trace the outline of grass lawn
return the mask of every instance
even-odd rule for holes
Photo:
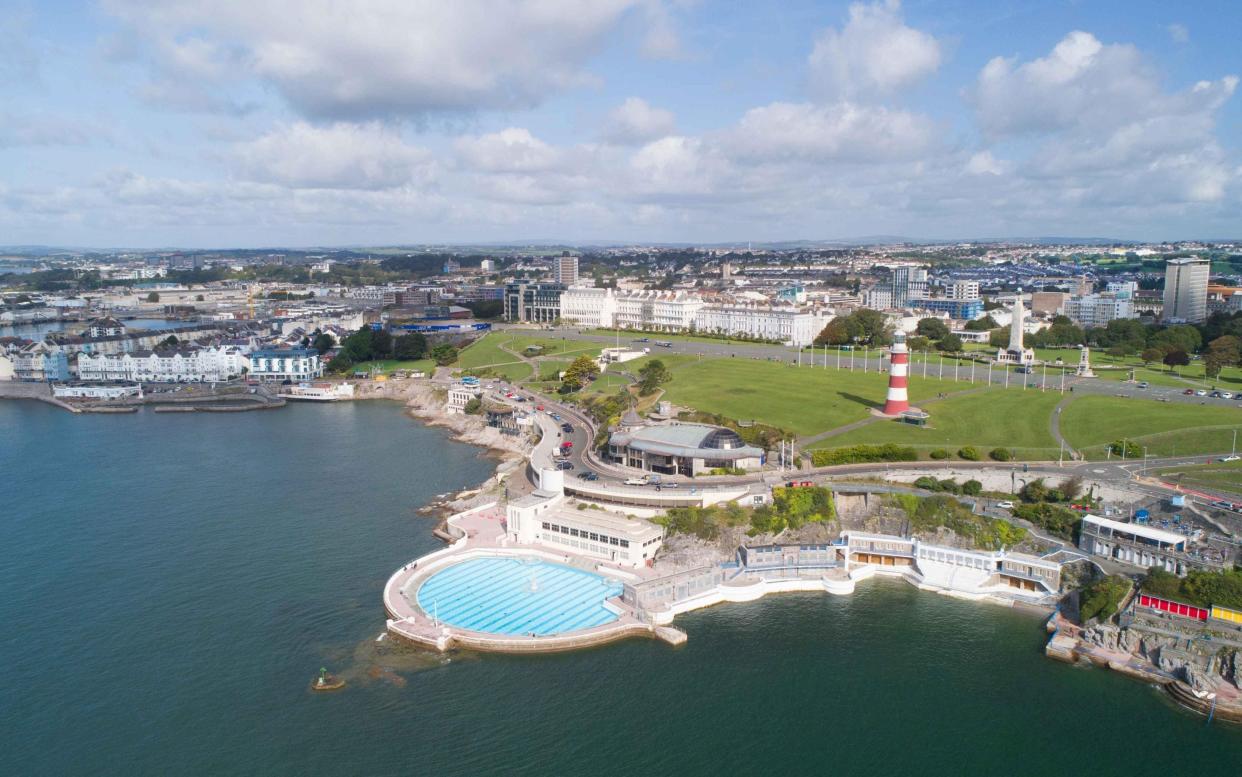
[[[1148,400],[1093,396],[1081,396],[1065,408],[1061,422],[1062,433],[1071,444],[1092,458],[1105,458],[1107,444],[1125,438],[1147,448],[1150,456],[1191,455],[1229,451],[1233,430],[1242,428],[1242,409],[1228,406],[1164,403]]]
[[[1155,473],[1164,480],[1192,488],[1199,487],[1208,489],[1229,491],[1235,493],[1242,493],[1242,460],[1232,462],[1215,462],[1208,464],[1195,465],[1162,469]]]
[[[522,354],[528,346],[541,346],[540,356],[557,355],[566,357],[565,361],[555,360],[558,370],[563,369],[574,356],[582,354],[597,355],[601,346],[557,338],[533,336],[514,335],[506,332],[493,332],[485,335],[462,351],[457,362],[453,366],[465,371],[478,373],[486,371],[512,381],[526,380],[533,377],[530,366],[501,347]],[[540,377],[546,377],[552,368],[546,370],[540,367]]]
[[[673,380],[663,386],[666,392],[664,398],[676,404],[738,420],[752,420],[786,429],[803,436],[817,433],[868,417],[868,408],[882,405],[887,388],[887,374],[880,373],[793,366],[782,363],[740,358],[705,358],[700,361],[694,356],[657,354],[623,365],[626,372],[637,373],[647,358],[659,357],[673,373]],[[910,396],[916,400],[932,396],[939,392],[967,388],[970,384],[911,377]]]
[[[931,414],[930,426],[921,428],[895,421],[878,421],[855,430],[819,441],[810,447],[831,448],[857,444],[897,443],[914,447],[924,454],[935,448],[945,448],[953,452],[966,445],[975,445],[985,456],[991,448],[1008,447],[1018,459],[1055,459],[1059,449],[1050,432],[1050,416],[1062,396],[1059,392],[1022,391],[993,388],[972,394],[940,400],[929,400],[921,406]]]
[[[396,370],[404,370],[411,371],[420,370],[430,375],[434,372],[436,365],[434,361],[429,359],[411,361],[381,360],[359,363],[352,366],[346,374],[351,376],[354,371],[365,371],[370,373],[373,367],[377,374],[389,374]]]

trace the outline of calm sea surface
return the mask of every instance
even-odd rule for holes
[[[1180,712],[1146,686],[1109,673],[1066,666],[1041,657],[1044,635],[1037,617],[924,593],[902,583],[870,582],[851,598],[792,594],[692,613],[677,620],[691,637],[681,650],[643,639],[579,653],[538,657],[411,654],[374,643],[384,624],[380,587],[395,567],[440,545],[415,510],[439,493],[475,484],[492,469],[476,452],[408,419],[391,403],[347,403],[241,414],[78,416],[38,403],[0,401],[0,773],[17,775],[388,775],[757,774],[1242,775],[1242,732]],[[349,678],[350,686],[336,695],[313,695],[306,687],[322,664]]]
[[[62,331],[74,334],[79,334],[87,328],[87,322],[77,321],[70,322],[48,322],[9,324],[0,324],[0,336],[14,336],[34,339],[41,338],[50,332],[57,332]],[[129,329],[163,330],[188,325],[193,322],[161,319],[133,319],[122,321]]]

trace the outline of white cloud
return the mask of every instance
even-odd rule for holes
[[[827,28],[817,40],[808,60],[812,93],[824,99],[865,100],[891,93],[914,83],[938,69],[941,61],[940,45],[934,37],[904,24],[898,0],[885,0],[874,4],[856,3],[850,6],[848,21],[842,29]]]
[[[998,176],[1005,173],[1007,165],[1001,161],[996,159],[990,151],[985,150],[973,154],[967,162],[965,169],[970,175],[989,175]]]
[[[791,158],[825,161],[850,162],[887,161],[915,158],[928,150],[932,143],[933,127],[926,117],[900,110],[854,104],[845,102],[822,106],[805,103],[778,103],[748,110],[734,130],[728,133],[727,143],[739,156],[764,160]]]
[[[1173,23],[1168,26],[1168,32],[1172,41],[1178,44],[1185,44],[1189,42],[1190,36],[1188,28],[1184,25],[1179,23]]]
[[[401,186],[427,172],[432,157],[426,150],[407,144],[394,129],[378,123],[354,124],[339,122],[323,128],[298,122],[279,127],[255,140],[235,145],[232,156],[240,176],[248,180],[275,183],[295,188],[379,189]]]
[[[331,0],[161,0],[106,0],[105,7],[129,24],[138,38],[149,41],[157,78],[184,80],[192,73],[259,79],[273,86],[296,109],[313,118],[385,118],[484,108],[517,109],[535,106],[551,93],[597,81],[585,66],[627,13],[641,4],[656,9],[644,15],[656,22],[667,18],[653,0],[453,0],[377,0],[344,4]],[[655,47],[668,46],[667,35],[656,35]]]
[[[984,67],[971,94],[982,129],[989,138],[998,139],[1020,136],[1035,140],[1036,146],[1019,167],[1029,179],[1056,181],[1087,204],[1094,196],[1101,205],[1119,198],[1175,202],[1215,201],[1224,197],[1230,180],[1227,157],[1215,135],[1215,113],[1234,93],[1239,79],[1231,74],[1216,81],[1201,81],[1180,92],[1165,91],[1158,73],[1133,45],[1103,43],[1088,32],[1072,31],[1048,55],[1019,65],[1015,59],[995,58]]]
[[[86,145],[96,139],[110,139],[110,134],[99,127],[81,119],[38,112],[18,113],[0,111],[0,148],[27,146],[79,146]]]
[[[636,97],[630,97],[608,114],[603,133],[604,138],[610,142],[621,145],[643,143],[675,133],[675,118],[672,112],[652,106],[643,99]]]
[[[469,168],[477,171],[499,173],[530,173],[550,171],[562,165],[563,152],[534,137],[526,128],[511,127],[499,132],[478,136],[459,138],[454,145],[459,159]]]

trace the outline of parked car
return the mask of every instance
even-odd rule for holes
[[[1231,392],[1227,391],[1221,391],[1220,394],[1221,398],[1228,400],[1230,399],[1234,399],[1235,395]]]
[[[575,430],[571,423],[564,423],[561,427],[562,431],[566,433],[571,433]]]
[[[1185,389],[1182,393],[1185,395],[1192,395],[1195,393],[1193,389]]]
[[[1194,392],[1196,396],[1203,397],[1207,395],[1207,391],[1202,389],[1201,389]]]
[[[1210,397],[1213,398],[1222,398],[1222,392],[1218,390],[1211,392]]]
[[[557,464],[558,469],[565,471],[572,470],[576,467],[572,462],[568,461],[562,461]]]
[[[634,477],[624,480],[625,485],[638,486],[645,486],[647,482],[646,478],[642,477]]]
[[[580,479],[588,481],[597,481],[600,477],[595,473],[588,470],[580,473],[576,476]]]
[[[1242,460],[1242,456],[1239,456],[1235,454],[1231,454],[1230,456],[1222,457],[1219,462],[1230,462]]]
[[[997,507],[1001,509],[1013,509],[1015,505],[1012,501],[1005,500],[1007,501],[1001,501],[997,503]]]
[[[1145,381],[1141,381],[1136,385],[1140,389],[1145,389],[1149,388],[1149,382]]]
[[[560,449],[567,451],[573,447],[573,443],[570,441],[565,441],[560,444]]]

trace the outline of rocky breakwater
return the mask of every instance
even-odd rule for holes
[[[1206,714],[1242,723],[1242,647],[1234,638],[1242,635],[1208,635],[1201,633],[1156,632],[1149,629],[1125,627],[1105,622],[1080,631],[1075,653],[1090,662],[1162,686],[1179,704]]]

